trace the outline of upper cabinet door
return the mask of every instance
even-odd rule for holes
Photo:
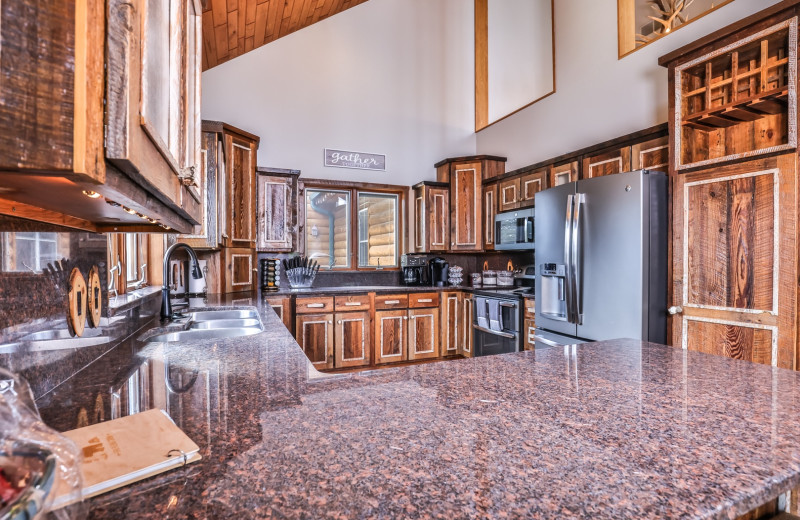
[[[554,166],[550,169],[549,176],[548,187],[554,187],[573,182],[578,180],[578,172],[579,168],[578,161],[570,162]]]
[[[196,203],[190,205],[199,208],[201,155],[200,134],[201,6],[193,0],[109,0],[107,43],[108,51],[107,69],[106,152],[108,159],[127,174],[155,189],[158,194],[180,207],[188,206],[181,190],[188,185]]]
[[[414,226],[413,251],[420,253],[427,252],[444,251],[448,250],[450,227],[450,193],[448,185],[443,183],[431,183],[425,182],[417,185],[413,188]]]
[[[497,211],[498,184],[496,182],[483,186],[483,204],[484,218],[483,233],[484,249],[492,251],[495,247],[495,218]]]
[[[482,165],[479,161],[471,163],[456,163],[452,165],[450,182],[451,218],[451,251],[476,251],[482,249],[482,239],[480,235],[482,211],[481,205]]]
[[[256,145],[251,141],[242,139],[226,133],[227,179],[228,198],[227,217],[227,236],[226,245],[238,247],[255,247],[255,192],[254,185]]]
[[[587,179],[597,177],[619,173],[626,172],[631,170],[631,146],[626,146],[621,148],[584,158],[583,163],[583,178]]]
[[[281,176],[258,173],[257,178],[257,250],[267,252],[289,252],[295,249],[295,242],[297,219],[297,180],[296,175]]]
[[[669,167],[669,140],[668,136],[658,138],[641,143],[634,144],[631,149],[632,170],[645,169],[667,172]]]
[[[202,219],[199,225],[195,226],[193,233],[179,236],[179,240],[197,249],[217,249],[220,244],[220,237],[218,221],[218,216],[222,213],[218,211],[219,190],[222,179],[219,174],[221,167],[219,159],[221,154],[218,155],[217,134],[213,132],[202,132],[202,138],[201,163],[199,180],[203,201]]]
[[[526,207],[534,205],[535,194],[542,190],[546,189],[547,175],[547,168],[523,175],[520,179],[520,207]]]
[[[498,184],[499,210],[501,212],[517,209],[519,206],[520,179],[518,178],[500,181]]]

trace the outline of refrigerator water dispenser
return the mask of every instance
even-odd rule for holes
[[[567,321],[566,296],[566,266],[562,264],[555,264],[549,263],[540,265],[541,289],[541,295],[537,295],[537,299],[541,299],[541,311],[544,316],[554,320]]]

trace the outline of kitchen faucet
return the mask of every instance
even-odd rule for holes
[[[172,254],[176,249],[181,248],[185,249],[189,255],[192,263],[191,273],[194,279],[201,279],[202,275],[196,253],[193,248],[186,244],[182,243],[175,243],[166,250],[164,257],[163,269],[162,292],[161,320],[172,319],[176,316],[172,313],[172,306],[169,291],[170,291],[168,282],[169,278],[169,261]]]

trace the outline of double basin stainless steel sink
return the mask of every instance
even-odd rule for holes
[[[159,342],[186,342],[246,336],[261,333],[263,329],[257,311],[252,309],[235,310],[199,311],[189,314],[188,329],[164,333],[145,338],[146,343]]]

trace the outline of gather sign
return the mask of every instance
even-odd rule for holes
[[[329,149],[324,149],[324,165],[327,167],[333,167],[363,169],[374,170],[385,170],[385,155]]]

